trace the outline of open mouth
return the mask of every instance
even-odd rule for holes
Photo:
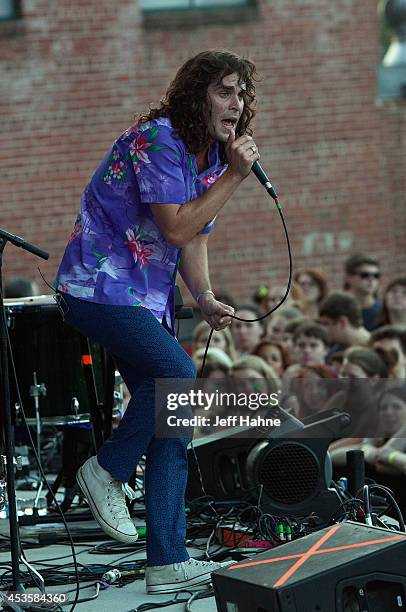
[[[235,127],[237,123],[237,119],[236,119],[228,118],[230,119],[225,119],[221,121],[222,125],[227,128],[235,128]]]

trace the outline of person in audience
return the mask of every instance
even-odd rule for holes
[[[327,281],[323,272],[313,268],[309,268],[297,272],[293,278],[302,290],[306,306],[306,314],[313,319],[317,319],[319,312],[319,307],[321,303],[327,295]]]
[[[236,357],[236,352],[232,336],[229,328],[225,328],[216,332],[214,329],[210,344],[210,348],[218,348],[225,352],[233,361]],[[202,321],[194,328],[192,335],[192,356],[200,348],[205,348],[212,328],[210,326],[206,321]]]
[[[202,389],[205,393],[215,393],[216,391],[226,393],[232,391],[229,378],[229,374],[232,363],[224,353],[219,349],[209,349],[203,375],[203,379],[198,387]],[[227,415],[227,407],[224,405],[216,406],[207,411],[199,407],[193,409],[193,414],[199,416],[209,416],[213,418],[217,416],[221,417]],[[194,428],[194,439],[217,431],[218,430],[209,423],[205,424],[203,423]],[[198,359],[203,357],[204,349],[199,349],[195,354],[194,358]],[[199,375],[201,363],[197,365]]]
[[[391,452],[396,451],[400,453],[396,460],[401,460],[401,466],[402,472],[406,473],[406,441],[403,436],[406,431],[406,385],[400,386],[388,386],[379,397],[378,404],[379,423],[377,433],[380,437],[372,438],[368,438],[364,440],[361,447],[364,453],[366,462],[375,465],[380,463],[392,465],[392,456],[388,464],[387,459]]]
[[[405,381],[406,377],[406,327],[394,326],[387,326],[381,327],[373,331],[370,340],[371,347],[375,350],[379,349],[385,351],[389,356],[393,356],[394,364],[389,375],[393,378]]]
[[[242,355],[249,353],[253,350],[263,336],[264,330],[262,321],[249,322],[233,319],[231,326],[231,332],[237,354]],[[245,320],[251,320],[261,317],[261,314],[255,306],[251,305],[240,305],[235,312],[235,316]]]
[[[386,288],[383,297],[382,309],[378,319],[377,327],[388,325],[399,325],[406,326],[406,277],[400,277],[393,280]]]
[[[277,393],[280,389],[280,380],[274,369],[261,358],[255,355],[244,355],[234,362],[230,370],[230,374],[240,392],[253,393]]]
[[[313,322],[307,322],[298,326],[293,336],[293,352],[296,362],[286,370],[283,377],[284,387],[286,392],[289,387],[289,381],[296,376],[298,372],[302,367],[310,365],[324,365],[329,347],[327,334],[325,328],[320,324]]]
[[[328,349],[328,338],[325,329],[322,325],[315,323],[307,323],[299,326],[293,336],[293,342],[296,355],[297,356],[299,365],[304,366],[311,365],[324,364]]]
[[[327,334],[329,341],[333,346],[331,352],[344,349],[352,345],[364,345],[368,344],[370,334],[362,324],[361,309],[356,299],[349,293],[337,291],[329,294],[322,303],[320,307],[320,315],[319,319],[320,323],[326,327]]]
[[[285,370],[291,365],[291,361],[289,351],[281,344],[267,339],[263,339],[254,349],[252,354],[260,357],[269,365],[273,368],[277,376],[281,378]]]
[[[343,363],[344,355],[344,351],[338,351],[332,353],[327,357],[326,358],[326,364],[333,368],[333,370],[338,374],[336,375],[341,376],[341,371]]]
[[[299,368],[291,382],[290,393],[281,399],[281,404],[295,414],[300,420],[319,412],[323,411],[327,401],[337,392],[337,385],[332,385],[330,381],[337,380],[337,374],[331,367],[320,364],[315,365],[307,365]]]
[[[354,346],[345,351],[341,375],[343,379],[348,379],[345,388],[332,397],[326,405],[327,410],[335,409],[349,414],[352,420],[347,433],[352,437],[346,437],[333,442],[330,449],[333,462],[337,465],[344,465],[346,460],[346,451],[360,447],[364,438],[374,436],[378,426],[378,417],[377,402],[388,375],[388,367],[383,354],[382,356],[370,348]]]
[[[289,353],[291,358],[292,364],[297,363],[298,360],[293,342],[293,338],[296,331],[300,326],[308,323],[312,323],[314,321],[307,317],[302,316],[288,321],[285,326],[284,331],[284,337],[286,346],[289,347]]]
[[[295,307],[291,306],[283,307],[277,311],[267,319],[266,336],[274,342],[277,342],[281,344],[290,351],[292,347],[292,334],[285,331],[288,323],[295,320],[302,319],[303,315],[301,311]]]
[[[213,347],[209,346],[206,357],[205,365],[203,373],[203,377],[206,378],[208,377],[208,366],[217,365],[222,368],[228,371],[232,365],[233,362],[227,353],[221,349],[217,347]],[[194,352],[192,356],[193,362],[196,364],[197,374],[200,378],[201,372],[201,368],[205,351],[205,347],[201,347]]]
[[[364,451],[366,476],[391,489],[403,513],[406,507],[406,491],[404,478],[406,474],[406,388],[404,383],[399,386],[388,385],[378,400],[379,428],[377,433],[380,437],[365,439],[360,447]]]
[[[378,296],[380,273],[380,267],[379,262],[376,258],[363,254],[354,254],[347,259],[345,263],[345,278],[344,289],[355,297],[361,308],[361,313],[364,327],[369,331],[373,330],[376,326],[377,322],[377,318],[381,309],[381,302]]]
[[[285,295],[287,286],[276,284],[270,286],[262,285],[257,289],[253,297],[253,301],[257,304],[262,313],[268,313],[280,303]],[[305,314],[306,306],[305,296],[301,288],[297,283],[293,282],[287,298],[283,303],[283,307],[288,307],[293,306]]]

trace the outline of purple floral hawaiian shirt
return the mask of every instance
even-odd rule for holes
[[[78,298],[105,304],[141,306],[148,308],[161,323],[164,316],[173,328],[173,302],[175,281],[181,250],[167,242],[155,221],[149,204],[184,204],[200,196],[219,178],[226,168],[219,158],[218,143],[213,144],[209,152],[209,168],[198,175],[195,156],[188,152],[183,142],[177,137],[168,118],[161,118],[142,124],[136,124],[127,129],[114,143],[83,192],[80,211],[60,265],[57,277],[57,289]],[[215,220],[202,228],[202,232],[210,232]]]

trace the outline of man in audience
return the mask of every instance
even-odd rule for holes
[[[320,309],[320,322],[326,329],[329,341],[333,346],[329,353],[354,345],[364,345],[368,344],[370,334],[362,324],[361,309],[357,301],[351,294],[341,291],[337,291],[329,294],[322,303]]]
[[[297,327],[293,335],[293,354],[296,362],[286,370],[284,375],[284,379],[287,389],[291,379],[296,376],[303,367],[318,365],[324,365],[329,348],[328,336],[325,328],[321,325],[312,321],[306,321]]]
[[[315,365],[324,364],[328,351],[329,345],[327,333],[323,326],[314,322],[309,323],[305,323],[299,326],[293,336],[293,344],[298,363],[301,366]]]
[[[391,371],[391,375],[395,378],[405,381],[406,377],[406,327],[387,325],[376,330],[371,334],[370,343],[374,350],[381,349],[390,355],[392,354],[394,358],[394,365]]]
[[[378,293],[380,274],[380,267],[377,258],[362,254],[354,254],[347,259],[345,263],[345,282],[344,286],[345,290],[352,294],[358,302],[361,308],[361,312],[364,326],[369,331],[376,327],[376,320],[381,308],[381,301],[377,298]]]

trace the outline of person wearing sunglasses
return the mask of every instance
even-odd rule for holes
[[[378,296],[380,277],[380,268],[379,261],[375,258],[371,256],[363,254],[354,254],[347,259],[345,263],[345,276],[344,289],[353,295],[358,302],[361,308],[364,327],[369,331],[373,330],[377,325],[377,319],[381,309],[382,305],[381,301]]]

